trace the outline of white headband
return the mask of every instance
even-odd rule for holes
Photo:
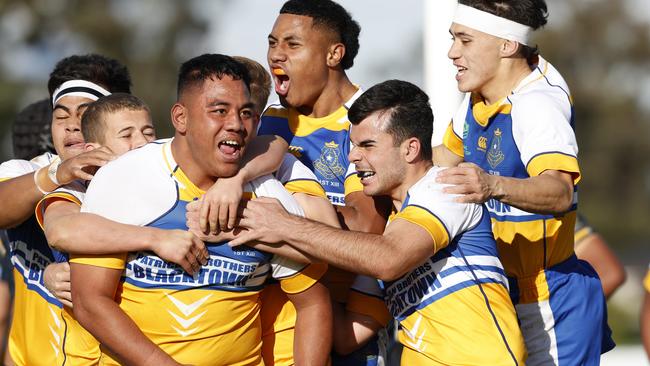
[[[62,97],[70,95],[83,97],[91,99],[95,101],[99,99],[100,97],[110,95],[111,93],[102,87],[94,83],[83,80],[69,80],[60,85],[54,92],[52,98],[52,104],[55,105]]]
[[[500,38],[518,42],[524,45],[528,45],[530,35],[534,30],[530,27],[477,9],[466,5],[459,4],[457,8],[453,22]]]

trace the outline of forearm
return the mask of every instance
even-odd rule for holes
[[[523,179],[490,175],[490,197],[498,200],[503,203],[510,205],[529,212],[544,214],[560,214],[564,213],[570,209],[573,201],[573,185],[556,178],[543,174],[538,176]]]
[[[463,161],[463,157],[458,156],[450,150],[445,146],[441,144],[432,148],[432,160],[434,165],[441,167],[453,167],[457,165]]]
[[[355,199],[351,201],[349,194],[346,198],[346,206],[335,206],[341,227],[353,231],[380,234],[383,232],[386,225],[388,215],[390,211],[391,203],[387,197],[372,197],[366,196],[361,192],[354,192]]]
[[[393,253],[391,245],[380,245],[384,238],[380,235],[360,233],[352,231],[345,231],[305,219],[294,216],[287,225],[280,229],[285,242],[294,247],[301,252],[307,253],[315,259],[329,263],[342,269],[375,277],[382,278],[382,271],[387,265],[383,263],[386,258],[398,258],[397,253]]]
[[[34,179],[34,173],[29,173],[22,176],[0,182],[0,202],[3,202],[3,208],[0,212],[0,228],[4,229],[14,227],[20,224],[29,218],[33,214],[36,205],[43,195],[36,186]],[[51,181],[50,184],[38,183],[43,185],[42,189],[50,191],[57,188]],[[46,170],[38,171],[38,178],[49,181]]]
[[[247,182],[263,175],[272,173],[278,169],[282,162],[284,155],[287,151],[288,145],[285,140],[273,135],[264,135],[262,136],[257,136],[251,141],[245,154],[242,166],[236,176],[243,182]]]
[[[77,320],[106,347],[123,362],[130,365],[161,365],[165,364],[172,365],[176,364],[171,357],[167,355],[141,332],[136,325],[119,307],[112,298],[98,296],[96,297],[89,297],[81,301],[75,297],[74,313]]]
[[[45,231],[49,244],[56,249],[74,254],[80,254],[93,255],[123,253],[142,250],[152,250],[152,245],[156,240],[156,233],[159,229],[122,224],[102,217],[98,215],[87,213],[77,213],[77,214],[59,217],[45,223]]]
[[[326,365],[332,348],[332,327],[333,323],[332,316],[332,309],[329,300],[328,290],[320,283],[315,283],[316,288],[312,287],[311,292],[317,291],[320,293],[319,297],[323,301],[311,301],[306,305],[302,305],[294,303],[296,307],[296,321],[294,339],[294,360],[296,365]]]

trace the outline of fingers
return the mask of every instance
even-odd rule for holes
[[[193,252],[198,261],[199,262],[203,265],[206,265],[209,257],[209,253],[203,241],[199,240],[200,239],[195,236],[194,235],[192,239],[193,241]]]
[[[235,223],[237,219],[237,213],[239,205],[238,202],[233,202],[227,207],[229,208],[228,213],[227,230],[231,230],[235,227]]]
[[[198,272],[201,266],[201,265],[197,260],[196,256],[192,252],[188,252],[185,257],[190,267],[190,271],[187,272],[192,275]]]
[[[191,265],[187,259],[184,259],[180,261],[179,260],[177,264],[180,265],[183,270],[189,274],[193,275],[193,269]]]
[[[200,228],[203,233],[209,233],[208,215],[210,214],[210,206],[209,202],[205,201],[201,201],[200,211],[199,216],[199,224]]]
[[[228,217],[230,209],[230,204],[226,204],[228,205],[220,205],[219,208],[218,216],[218,220],[215,227],[219,228],[223,231],[226,231],[228,228]]]
[[[193,200],[186,205],[186,211],[189,212],[198,214],[200,211],[202,200]]]

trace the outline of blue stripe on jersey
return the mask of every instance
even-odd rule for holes
[[[264,281],[270,271],[269,262],[273,255],[245,246],[232,248],[225,242],[219,243],[205,243],[210,256],[207,265],[201,267],[200,272],[194,277],[190,276],[178,265],[164,261],[153,253],[149,252],[140,252],[130,254],[127,260],[124,282],[143,288],[164,288],[181,290],[190,288],[213,289],[232,291],[256,291],[261,289]],[[188,202],[177,200],[176,204],[167,212],[147,226],[170,230],[174,229],[187,230],[185,214]]]
[[[62,304],[45,289],[43,278],[43,273],[46,266],[54,262],[54,257],[43,233],[38,224],[34,215],[18,226],[7,230],[7,235],[9,242],[11,253],[11,259],[13,266],[20,274],[28,289],[36,292],[44,299],[50,303],[58,307],[62,307]]]

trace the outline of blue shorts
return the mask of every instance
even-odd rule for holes
[[[511,279],[511,294],[518,316],[528,352],[527,365],[557,365],[561,366],[578,365],[599,365],[601,354],[613,349],[615,345],[611,337],[611,331],[607,323],[607,309],[600,279],[591,265],[573,256],[563,262],[545,270],[546,280],[549,291],[549,299],[534,303],[518,304],[518,289],[516,280]]]

